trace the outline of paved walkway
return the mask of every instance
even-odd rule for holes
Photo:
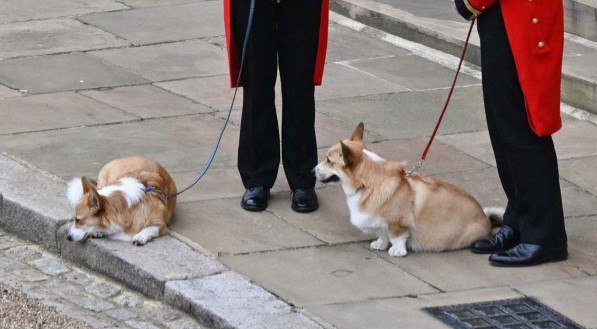
[[[0,150],[64,178],[82,175],[96,177],[100,167],[112,158],[136,154],[154,158],[169,169],[180,187],[188,183],[206,160],[230,100],[220,1],[164,0],[52,0],[43,2],[33,11],[18,0],[4,0],[0,8],[0,123]],[[555,138],[559,159],[571,257],[568,261],[525,269],[490,268],[485,257],[465,251],[436,254],[411,253],[403,259],[368,250],[370,237],[350,226],[344,196],[339,186],[318,186],[321,210],[307,215],[294,213],[290,208],[290,194],[281,169],[268,211],[251,214],[240,209],[239,198],[243,190],[235,165],[240,112],[236,110],[212,169],[198,187],[180,196],[173,230],[217,256],[221,262],[307,313],[340,328],[437,328],[442,325],[420,309],[426,306],[529,296],[536,298],[588,328],[597,328],[595,309],[597,285],[597,126],[565,115],[563,129]],[[329,52],[323,86],[317,89],[316,127],[320,156],[340,138],[346,138],[358,121],[364,121],[370,148],[387,158],[416,162],[432,128],[452,78],[454,58],[376,32],[377,38],[355,30],[363,27],[332,14]],[[485,206],[504,204],[484,120],[479,75],[471,65],[461,77],[449,111],[423,171],[467,188]]]

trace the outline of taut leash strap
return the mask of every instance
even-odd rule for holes
[[[453,81],[448,95],[438,120],[433,131],[431,136],[422,154],[420,159],[415,166],[406,172],[407,177],[414,172],[419,170],[423,163],[426,159],[428,153],[437,133],[449,104],[460,72],[469,43],[470,38],[473,28],[475,22],[475,18],[471,22],[465,42],[463,50],[460,59]]]

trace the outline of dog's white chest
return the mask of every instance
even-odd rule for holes
[[[370,213],[364,212],[359,209],[359,203],[362,193],[358,192],[352,195],[347,196],[347,203],[349,208],[350,214],[350,220],[353,225],[362,230],[366,232],[375,232],[381,229],[387,229],[387,223],[381,218]]]

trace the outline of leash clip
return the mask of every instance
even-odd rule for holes
[[[405,172],[405,176],[410,176],[415,172],[419,170],[421,168],[424,161],[423,159],[420,159],[412,168]]]

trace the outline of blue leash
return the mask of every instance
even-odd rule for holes
[[[177,196],[182,193],[195,186],[203,177],[207,172],[215,158],[218,149],[225,131],[230,119],[241,78],[244,65],[245,55],[249,37],[253,22],[255,7],[255,0],[251,0],[250,8],[247,26],[242,50],[240,68],[231,104],[225,121],[222,127],[211,154],[208,160],[201,171],[195,179],[192,184],[173,195],[167,196],[167,199]]]

